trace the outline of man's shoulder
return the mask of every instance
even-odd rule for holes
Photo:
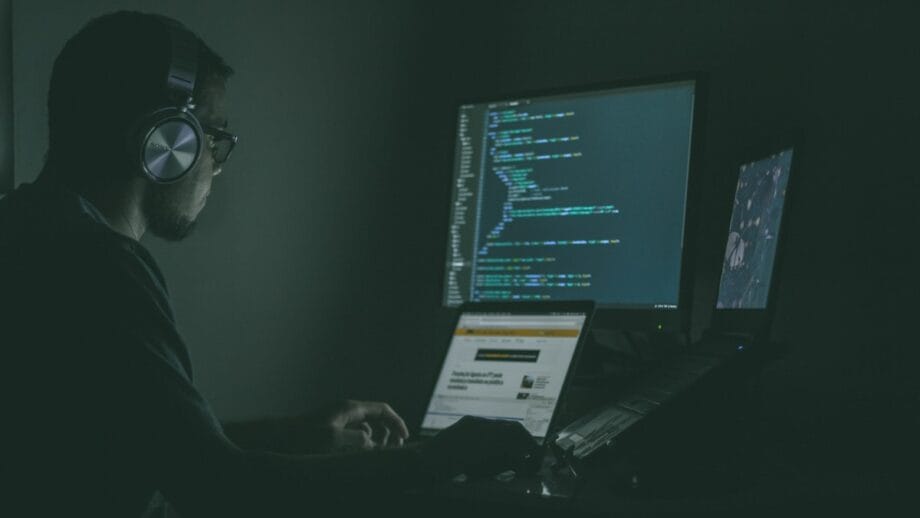
[[[88,200],[65,188],[47,182],[43,184],[22,184],[6,198],[0,201],[0,245],[26,265],[34,265],[49,274],[59,272],[65,275],[75,275],[98,281],[99,277],[126,276],[137,284],[148,286],[156,291],[166,292],[165,280],[153,257],[141,244],[114,231],[99,212]]]
[[[103,287],[108,295],[135,309],[148,309],[160,313],[172,322],[174,318],[165,279],[155,260],[143,245],[125,237],[100,235],[87,238],[84,256],[84,270],[91,273],[91,282]]]
[[[100,263],[100,271],[114,273],[128,276],[141,284],[148,285],[166,293],[165,279],[154,258],[143,245],[129,238],[118,235],[113,232],[86,236],[87,255]]]
[[[97,212],[77,195],[25,185],[0,202],[0,277],[7,288],[6,296],[26,296],[71,303],[76,299],[101,311],[154,311],[172,321],[173,316],[164,277],[154,259],[143,245],[114,231]]]

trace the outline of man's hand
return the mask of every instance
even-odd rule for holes
[[[495,474],[512,469],[518,470],[531,468],[537,460],[539,450],[537,444],[527,430],[518,422],[486,419],[466,416],[450,427],[442,431],[431,440],[421,447],[421,456],[424,469],[435,479],[446,479],[461,473],[475,477]]]
[[[353,451],[402,446],[409,435],[408,429],[404,421],[388,404],[380,402],[367,402],[347,400],[333,405],[311,420],[314,429],[308,433],[314,441],[314,448],[328,452]]]

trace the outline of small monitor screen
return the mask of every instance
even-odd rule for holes
[[[716,307],[722,309],[765,309],[767,304],[786,192],[793,154],[791,148],[767,158],[741,166],[734,200]]]
[[[487,313],[467,313],[460,317],[422,424],[422,429],[435,431],[448,427],[465,415],[519,421],[536,438],[545,438],[553,416],[586,319],[584,313],[566,313],[514,315]]]
[[[674,309],[678,306],[696,81],[688,80],[539,97],[520,98],[464,105],[459,108],[443,303],[453,307],[469,301],[500,301],[593,300],[604,307],[631,309]]]

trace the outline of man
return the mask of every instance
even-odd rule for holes
[[[461,473],[489,473],[511,468],[531,453],[533,442],[521,425],[466,418],[422,447],[400,447],[409,434],[401,418],[385,403],[346,402],[319,415],[230,427],[222,427],[193,385],[188,351],[176,328],[164,277],[139,240],[148,231],[164,239],[180,240],[189,234],[236,139],[227,132],[223,92],[232,70],[204,43],[173,19],[121,11],[95,19],[68,41],[55,63],[48,96],[49,147],[44,168],[35,184],[23,185],[0,202],[0,324],[2,432],[3,508],[14,516],[135,516],[162,511],[165,500],[184,516],[305,514],[329,503],[338,511],[353,510],[359,501],[379,503],[382,497]],[[171,144],[154,140],[175,122],[177,131],[199,132],[201,145],[183,156],[184,137]],[[173,95],[187,83],[192,103]],[[373,451],[329,454],[348,447]],[[192,82],[184,75],[194,67]],[[192,57],[180,64],[176,56]]]

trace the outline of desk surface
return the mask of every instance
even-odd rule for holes
[[[894,473],[854,468],[850,470],[803,469],[794,466],[780,456],[770,455],[748,486],[734,489],[712,486],[711,490],[680,494],[647,494],[613,486],[610,481],[598,477],[586,479],[575,498],[565,501],[552,501],[540,498],[491,500],[472,494],[463,499],[422,498],[409,508],[421,516],[437,508],[439,516],[492,516],[563,517],[609,515],[624,516],[643,516],[664,514],[713,515],[774,515],[778,512],[789,512],[796,516],[811,510],[823,514],[834,509],[851,516],[858,509],[875,512],[903,510],[908,503],[908,491],[913,491],[916,482]]]

